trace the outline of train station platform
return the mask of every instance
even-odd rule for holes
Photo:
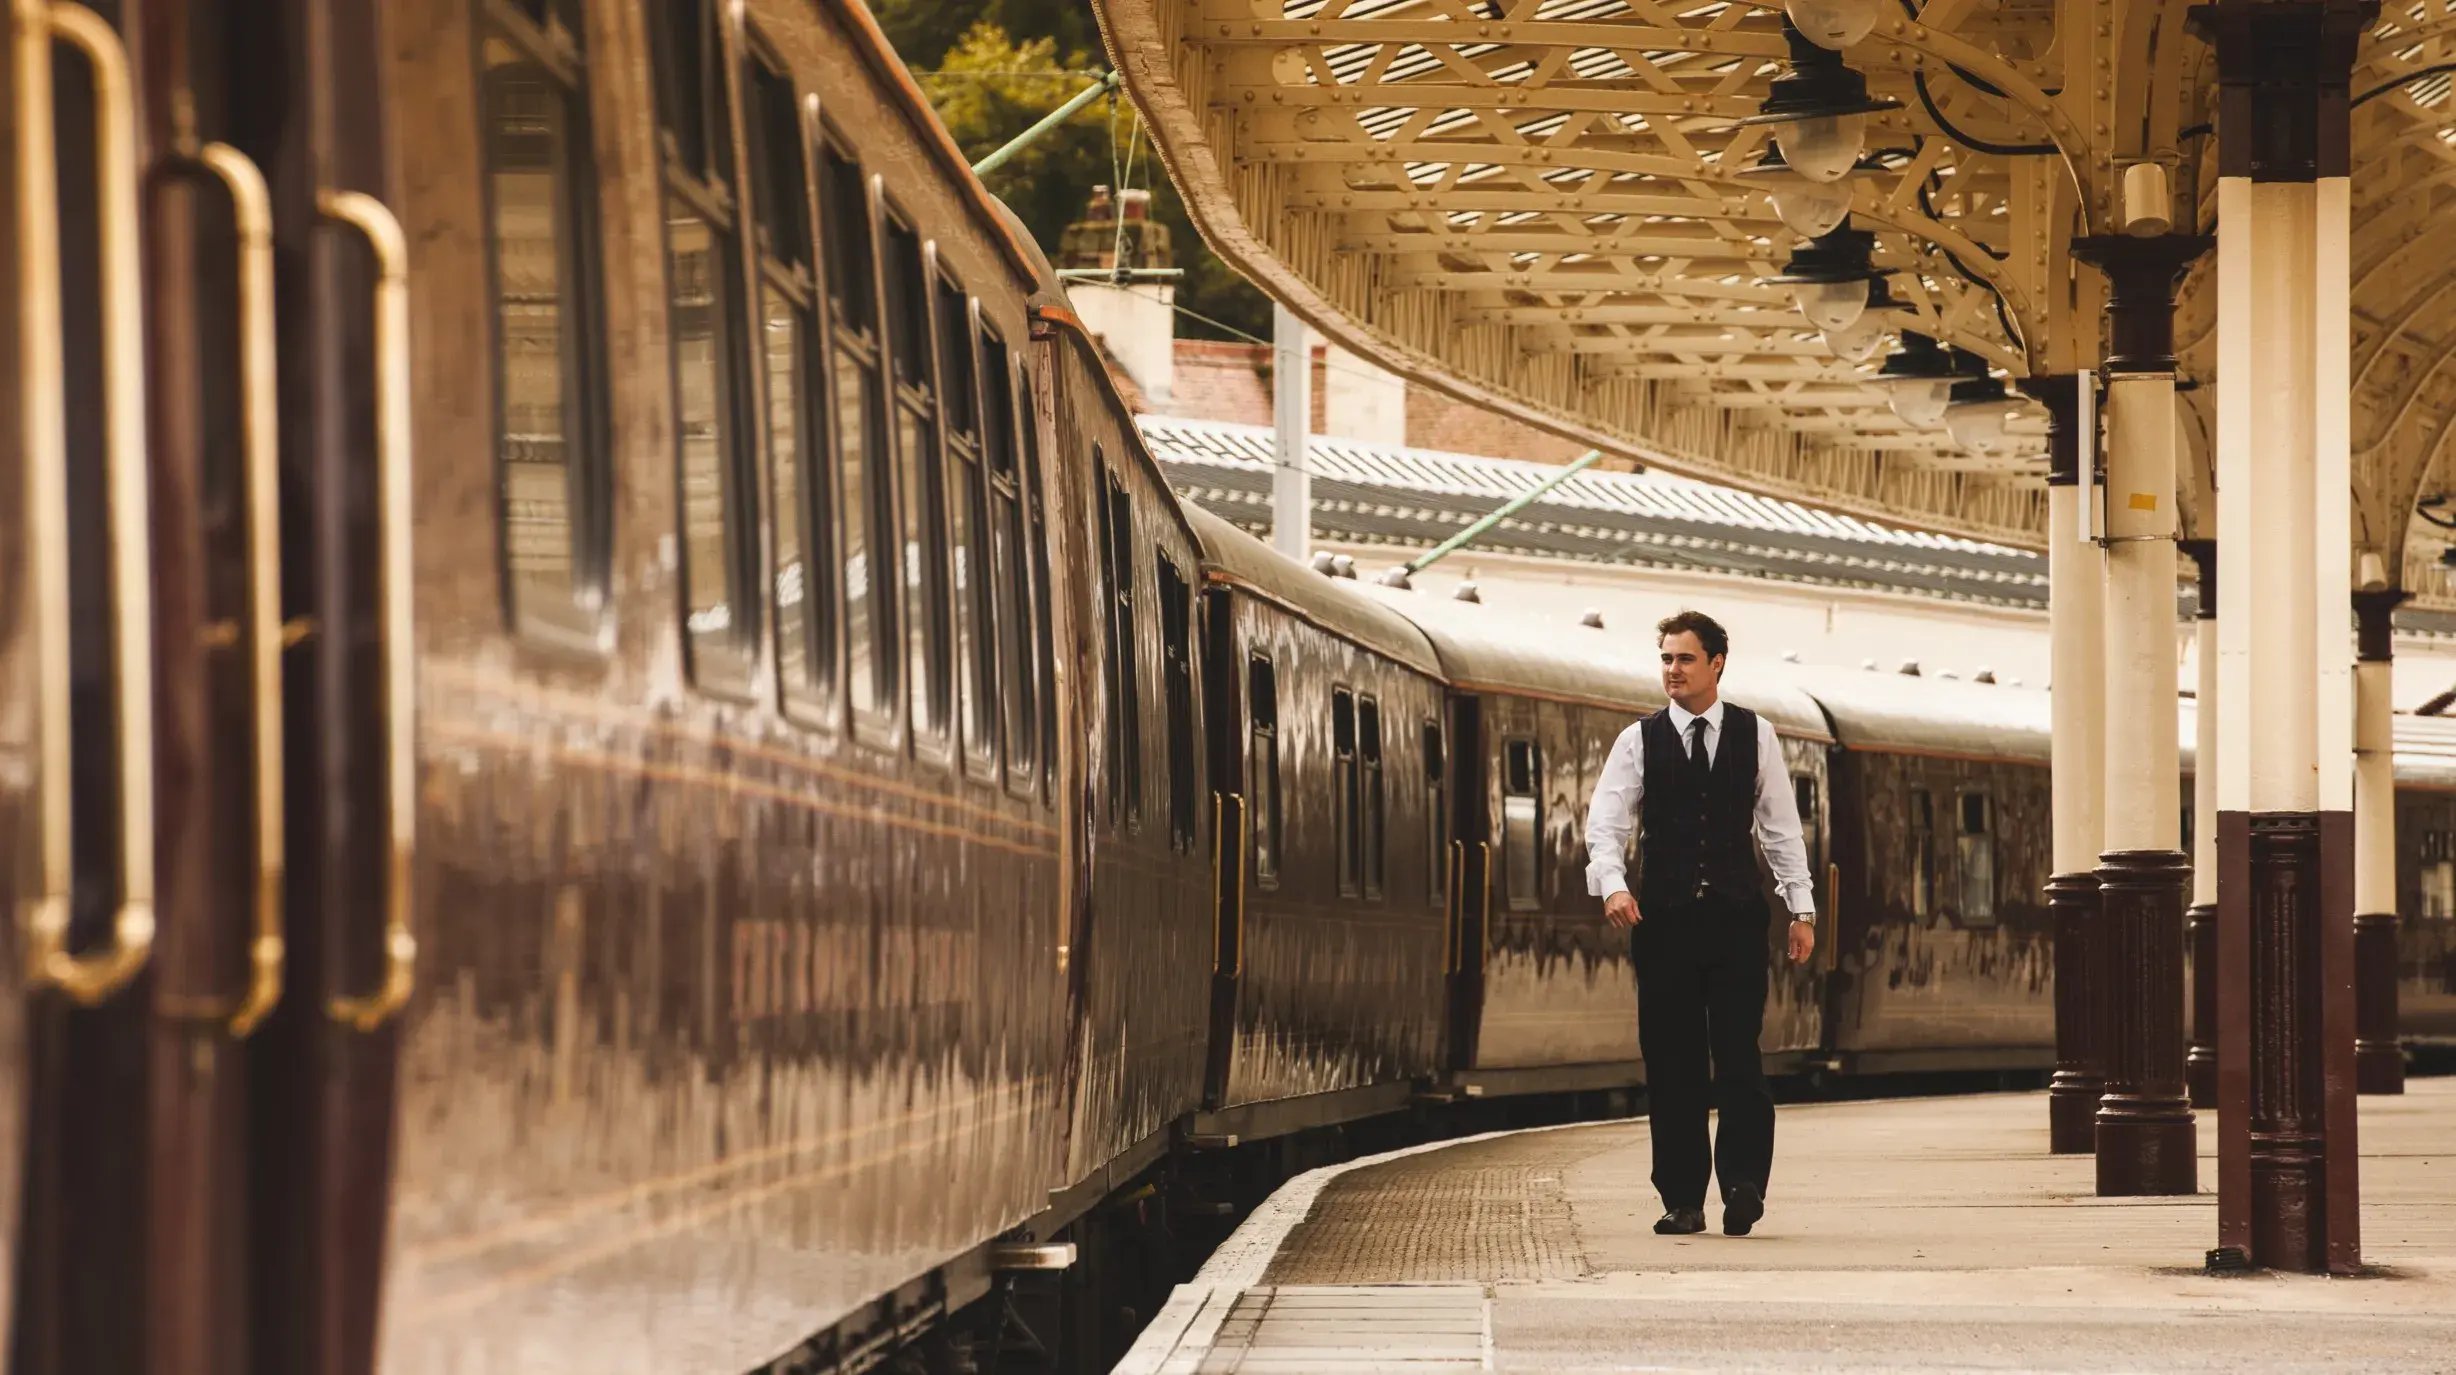
[[[2097,1199],[2090,1157],[2048,1155],[2043,1095],[2003,1094],[1782,1106],[1768,1216],[1748,1238],[1723,1237],[1715,1204],[1702,1236],[1660,1237],[1643,1120],[1497,1134],[1370,1158],[1301,1175],[1277,1192],[1170,1301],[1117,1369],[1125,1375],[1343,1375],[1493,1370],[1554,1375],[1663,1370],[2279,1370],[2456,1371],[2456,1079],[2414,1079],[2406,1096],[2361,1099],[2363,1245],[2370,1276],[2206,1275],[2200,1259],[2215,1238],[2215,1113],[2199,1114],[2202,1193],[2181,1199]]]

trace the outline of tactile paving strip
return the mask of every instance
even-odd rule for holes
[[[1627,1142],[1622,1132],[1591,1129],[1525,1134],[1466,1144],[1351,1171],[1327,1183],[1305,1219],[1289,1233],[1263,1278],[1274,1284],[1332,1285],[1567,1279],[1589,1274],[1562,1181],[1567,1166]]]

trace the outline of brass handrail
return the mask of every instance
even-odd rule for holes
[[[1824,972],[1831,973],[1837,968],[1840,895],[1841,889],[1838,864],[1829,861],[1826,867],[1827,895],[1825,914],[1826,938],[1819,956]]]
[[[14,8],[20,175],[21,286],[27,287],[25,306],[29,524],[40,551],[34,556],[42,747],[38,894],[28,903],[29,976],[85,1006],[99,1003],[131,982],[150,959],[156,928],[153,857],[152,620],[144,361],[134,96],[125,50],[111,24],[81,5],[22,0]],[[73,725],[69,708],[68,551],[64,370],[58,356],[60,320],[50,52],[54,36],[82,54],[92,68],[106,440],[105,465],[119,807],[119,904],[108,945],[89,956],[71,953]],[[49,271],[46,283],[21,280]]]
[[[361,231],[374,254],[378,269],[374,300],[376,443],[382,537],[380,564],[381,627],[383,632],[389,828],[385,893],[385,971],[379,986],[365,995],[335,995],[328,1004],[329,1015],[359,1031],[371,1031],[402,1009],[413,991],[417,948],[411,920],[411,868],[415,844],[415,750],[410,538],[412,520],[408,413],[409,357],[406,241],[396,219],[380,200],[361,192],[325,189],[317,196],[320,214]]]
[[[237,241],[238,362],[241,385],[239,415],[247,520],[249,670],[252,677],[257,858],[248,984],[225,1023],[232,1037],[245,1038],[279,1002],[285,961],[283,898],[286,865],[283,736],[285,715],[282,662],[285,638],[280,605],[279,450],[273,226],[269,186],[247,155],[224,143],[207,143],[191,154],[173,154],[168,161],[196,167],[219,181],[230,198]]]

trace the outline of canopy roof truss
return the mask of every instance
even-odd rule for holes
[[[1099,0],[1110,50],[1198,224],[1222,255],[1331,337],[1416,379],[1573,436],[1626,459],[1857,514],[2034,547],[2043,533],[2044,415],[2017,424],[2013,443],[1982,454],[1896,418],[1867,363],[1838,359],[1775,282],[1798,238],[1773,215],[1760,182],[1738,175],[1765,151],[1766,128],[1745,125],[1786,65],[1780,8],[1688,0]],[[2124,168],[2153,160],[2171,171],[2179,225],[2214,217],[2213,64],[2177,0],[1886,0],[1873,32],[1843,55],[1897,109],[1872,116],[1851,207],[1901,305],[1887,323],[1974,352],[2007,378],[2094,365],[2102,289],[2067,251],[2075,233],[2107,232]],[[2456,61],[2456,0],[2389,0],[2365,49],[2355,91],[2385,88],[2356,110],[2355,405],[2359,516],[2393,565],[2405,559],[2404,522],[2456,440],[2456,118],[2444,65]],[[2188,281],[2178,331],[2195,468],[2184,509],[2206,519],[2214,332],[2207,261]]]

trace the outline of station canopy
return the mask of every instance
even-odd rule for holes
[[[2072,263],[2076,225],[2107,220],[2135,166],[2154,165],[2178,232],[2215,231],[2215,58],[2178,2],[1795,0],[1786,7],[1617,0],[1098,0],[1107,46],[1197,224],[1224,258],[1337,342],[1408,376],[1650,466],[1877,519],[2032,548],[2044,539],[2045,413],[2022,396],[2023,379],[2094,364],[2104,289]],[[2444,594],[2436,471],[2456,416],[2456,0],[2386,4],[2361,47],[2353,79],[2352,417],[2357,521],[2398,526],[2380,535],[2428,602]],[[2191,268],[2176,312],[2187,515],[2206,520],[2213,442],[2216,338],[2214,253]]]

